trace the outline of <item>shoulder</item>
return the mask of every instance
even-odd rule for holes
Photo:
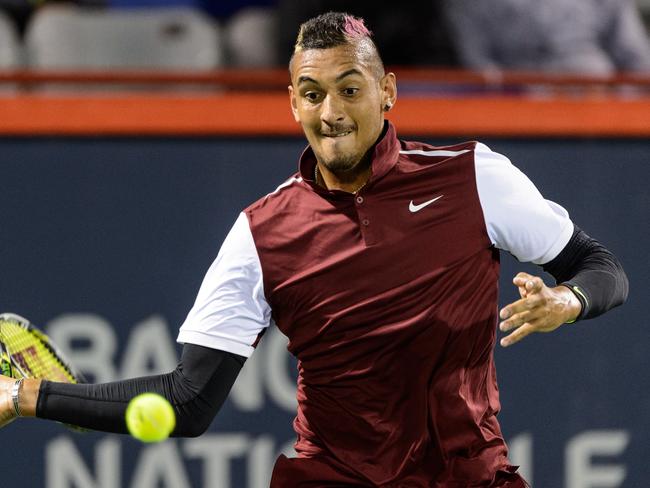
[[[468,153],[472,153],[480,143],[476,141],[467,141],[452,145],[437,146],[418,141],[401,141],[400,155],[410,159],[423,161],[439,159],[446,159],[456,157]]]
[[[305,183],[300,175],[296,173],[277,186],[274,190],[263,196],[243,210],[245,214],[249,215],[267,211],[273,211],[286,206],[291,201],[305,191]]]
[[[278,226],[281,222],[293,220],[297,209],[310,206],[309,203],[313,197],[313,191],[307,182],[305,182],[298,172],[290,177],[279,185],[272,191],[265,195],[243,210],[243,212],[248,218],[251,230],[255,235],[260,228],[265,229]]]
[[[493,151],[486,144],[476,141],[467,141],[452,145],[436,146],[422,142],[412,141],[401,141],[400,158],[400,167],[404,172],[416,171],[420,168],[439,164],[452,165],[466,165],[471,168],[475,166],[482,169],[487,166],[511,165],[509,159],[501,154]]]

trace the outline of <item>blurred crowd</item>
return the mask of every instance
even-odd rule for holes
[[[223,67],[283,67],[289,59],[300,23],[316,14],[331,10],[345,11],[365,18],[374,35],[386,64],[468,68],[481,71],[518,70],[597,75],[608,75],[620,72],[650,72],[650,44],[641,6],[647,6],[646,15],[650,15],[650,0],[417,0],[380,4],[366,0],[235,0],[0,0],[0,68],[23,66],[54,68],[112,68],[155,67],[205,70]]]

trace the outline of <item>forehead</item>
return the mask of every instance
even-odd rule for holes
[[[340,74],[354,69],[363,76],[372,77],[373,73],[369,61],[370,57],[364,46],[348,44],[324,49],[308,49],[297,52],[293,57],[291,64],[292,83],[296,85],[300,79],[306,77],[319,82],[327,82],[335,79]]]

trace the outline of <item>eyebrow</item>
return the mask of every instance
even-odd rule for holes
[[[353,68],[344,72],[336,77],[336,81],[338,82],[340,81],[344,78],[348,76],[356,74],[357,75],[361,75],[362,77],[362,73],[358,70],[354,68]]]
[[[358,69],[352,68],[342,73],[336,77],[335,82],[339,82],[348,76],[355,75],[363,75]],[[309,83],[320,84],[315,80],[307,76],[300,76],[298,79],[298,85],[305,83]]]
[[[302,84],[303,83],[311,83],[318,84],[315,80],[307,76],[300,76],[298,79],[298,85]]]

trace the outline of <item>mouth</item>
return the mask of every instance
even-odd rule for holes
[[[348,130],[346,131],[339,132],[333,133],[321,133],[322,137],[335,138],[344,137],[352,133],[352,130]]]

